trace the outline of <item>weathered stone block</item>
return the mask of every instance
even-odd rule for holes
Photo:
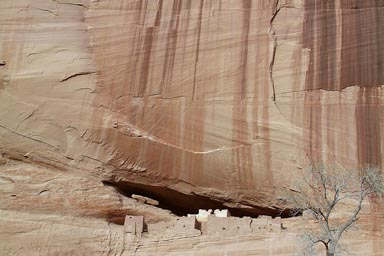
[[[272,219],[269,224],[269,231],[274,232],[280,232],[281,230],[281,217],[277,217],[273,219]]]
[[[141,237],[143,232],[144,224],[144,217],[142,216],[131,216],[127,215],[125,218],[124,227],[124,232],[127,233],[134,235],[138,237]]]
[[[212,209],[206,210],[201,210],[201,208],[196,216],[197,221],[202,222],[206,222],[208,218],[208,216],[212,214]]]
[[[223,210],[217,209],[215,210],[214,211],[214,215],[217,217],[229,217],[230,215],[229,211],[226,209]]]
[[[140,202],[151,205],[158,206],[159,204],[159,202],[158,201],[151,198],[139,195],[133,194],[132,194],[131,198],[135,199]]]
[[[252,219],[249,217],[238,218],[236,217],[229,217],[229,225],[228,230],[232,233],[237,233],[244,234],[249,233],[252,231],[251,227],[251,223]]]
[[[193,230],[195,229],[196,221],[196,217],[180,217],[182,218],[177,218],[175,223],[174,228],[176,232],[178,231],[185,232],[189,230]]]
[[[206,227],[206,233],[208,234],[212,234],[225,232],[229,230],[229,218],[216,217],[212,215],[211,215],[209,216],[208,217]]]
[[[163,232],[170,228],[172,225],[172,223],[162,221],[162,222],[155,223],[151,224],[148,224],[148,233],[150,234],[154,234]]]
[[[268,216],[267,216],[262,215],[257,218],[252,219],[251,226],[252,231],[256,232],[259,231],[263,230],[263,231],[267,230],[268,226],[269,226],[272,219],[272,217]]]

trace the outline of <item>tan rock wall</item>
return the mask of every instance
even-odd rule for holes
[[[302,247],[296,233],[304,223],[311,227],[312,223],[307,223],[297,219],[284,220],[284,225],[288,228],[283,232],[265,232],[242,234],[223,234],[207,235],[189,234],[181,235],[177,233],[171,233],[132,239],[130,236],[124,236],[123,226],[108,224],[102,221],[93,219],[69,217],[65,218],[55,215],[36,215],[25,213],[0,210],[0,222],[2,229],[0,236],[0,251],[2,255],[71,255],[141,255],[145,256],[152,255],[166,256],[177,255],[188,255],[192,256],[203,255],[211,256],[215,255],[259,255],[280,256],[297,255]],[[353,253],[359,255],[372,255],[377,256],[382,255],[384,244],[378,232],[367,231],[364,224],[357,233],[353,232],[348,234],[344,245]],[[370,219],[363,218],[361,223],[369,223]]]
[[[372,0],[356,3],[349,1],[263,1],[259,0],[143,1],[104,0],[94,1],[3,0],[0,10],[1,33],[0,42],[0,60],[7,64],[0,66],[0,146],[4,153],[23,160],[81,173],[98,182],[102,180],[127,180],[168,186],[186,193],[193,192],[233,203],[270,208],[279,204],[276,199],[300,176],[302,168],[312,161],[355,167],[371,164],[382,165],[381,87],[383,78],[382,34],[383,4]]]

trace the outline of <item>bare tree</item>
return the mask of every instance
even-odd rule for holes
[[[356,222],[363,206],[363,202],[369,197],[375,195],[380,195],[384,190],[384,181],[381,170],[374,168],[365,168],[359,174],[348,171],[322,167],[311,167],[306,170],[303,181],[299,188],[300,192],[295,193],[289,196],[288,201],[296,207],[294,214],[298,212],[303,212],[315,220],[319,227],[318,231],[305,232],[304,237],[311,251],[316,244],[324,244],[327,256],[334,256],[340,248],[339,242],[345,232],[349,230]],[[336,218],[341,211],[348,214],[348,217],[340,218]]]

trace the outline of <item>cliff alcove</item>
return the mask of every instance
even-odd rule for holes
[[[225,203],[211,198],[207,196],[203,196],[195,194],[185,194],[166,187],[154,186],[149,185],[124,181],[117,182],[109,181],[103,181],[103,185],[114,187],[122,195],[130,198],[134,195],[141,195],[155,200],[159,202],[158,207],[169,211],[178,216],[186,216],[189,214],[197,214],[200,209],[228,209],[231,215],[235,217],[249,217],[256,218],[260,215],[267,215],[273,217],[280,217],[285,218],[292,217],[289,215],[290,209],[277,209],[274,211],[270,209],[266,209],[261,207],[229,207],[225,205]],[[120,216],[121,221],[125,216]],[[120,221],[117,223],[122,224],[122,222]]]

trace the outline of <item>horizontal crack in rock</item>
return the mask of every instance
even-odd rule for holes
[[[91,74],[95,74],[97,72],[93,71],[83,71],[85,72],[81,72],[69,75],[70,76],[65,76],[64,78],[60,80],[60,82],[64,82],[72,78],[79,76],[87,75]]]

